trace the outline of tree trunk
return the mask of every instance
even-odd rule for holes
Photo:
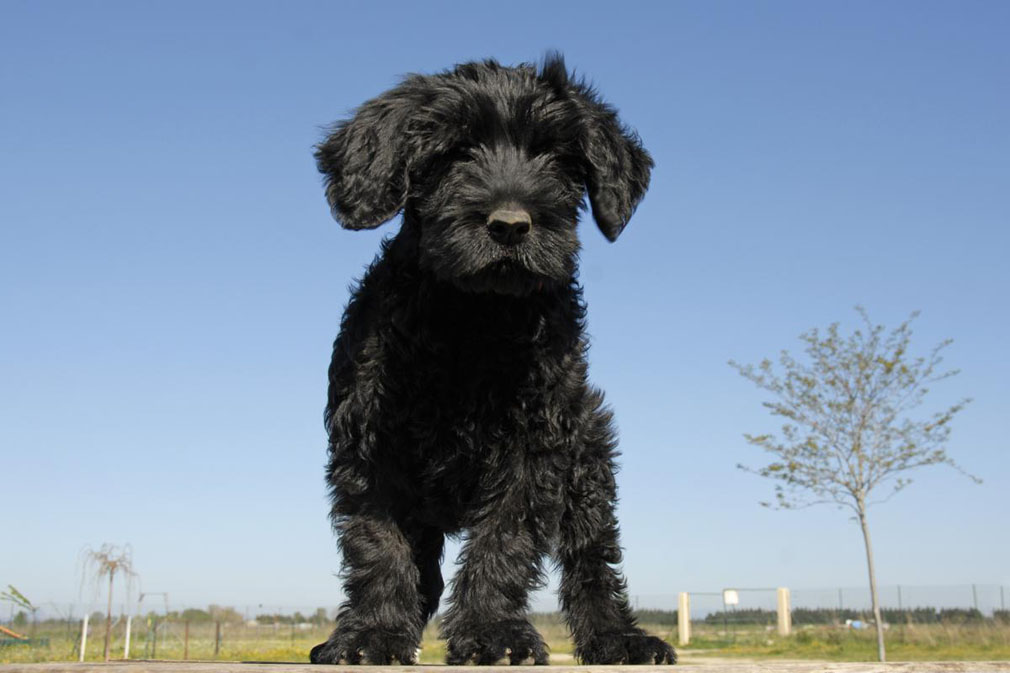
[[[110,648],[111,626],[111,613],[112,603],[113,583],[114,573],[110,571],[110,576],[108,594],[108,598],[106,624],[104,646],[104,659],[106,662],[110,661]]]
[[[860,501],[859,506],[859,520],[864,539],[866,552],[870,587],[872,609],[875,623],[877,637],[878,657],[880,662],[885,662],[885,649],[882,618],[880,608],[877,589],[871,540],[866,515],[865,506]]]

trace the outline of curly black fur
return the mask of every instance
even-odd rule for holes
[[[440,567],[445,535],[464,534],[465,540],[443,623],[449,663],[547,662],[547,646],[526,618],[528,593],[543,582],[543,559],[551,554],[562,570],[561,601],[576,644],[576,654],[583,663],[674,663],[671,647],[637,628],[626,599],[615,513],[615,437],[601,393],[588,383],[582,294],[576,278],[578,216],[586,193],[597,225],[609,240],[617,239],[647,188],[652,161],[637,139],[591,89],[570,77],[560,57],[552,56],[541,66],[504,67],[492,61],[464,64],[442,74],[409,76],[401,85],[362,106],[350,120],[338,124],[316,154],[334,216],[348,229],[373,228],[404,211],[400,232],[387,241],[351,297],[333,351],[326,416],[333,523],[340,541],[346,597],[331,638],[311,651],[313,663],[413,663],[424,623],[435,613],[444,587]],[[489,217],[503,208],[527,214],[530,226],[503,238]]]

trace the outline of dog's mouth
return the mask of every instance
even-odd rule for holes
[[[554,282],[548,277],[532,271],[520,262],[510,258],[503,258],[476,272],[456,277],[452,282],[467,292],[500,294],[514,296],[524,296],[543,291]]]

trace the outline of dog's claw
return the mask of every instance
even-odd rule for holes
[[[478,665],[493,665],[507,657],[510,665],[520,665],[532,658],[534,665],[547,665],[549,657],[548,650],[541,636],[531,624],[524,620],[511,620],[495,623],[470,631],[462,636],[449,636],[447,650],[447,663],[451,665],[464,665],[472,662]]]
[[[603,634],[576,648],[576,655],[582,664],[627,664],[638,665],[643,664],[652,665],[673,664],[677,663],[677,656],[673,647],[659,638],[648,635],[639,629],[629,632]]]
[[[378,631],[373,633],[365,632],[356,633],[342,632],[339,628],[331,636],[329,640],[312,648],[309,661],[314,664],[339,664],[358,665],[365,662],[375,665],[389,665],[395,660],[404,665],[416,664],[417,643],[413,639],[406,636],[392,636],[387,632]]]

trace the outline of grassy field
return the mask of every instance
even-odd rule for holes
[[[737,657],[753,659],[809,659],[839,661],[873,661],[877,657],[873,630],[854,631],[831,626],[801,627],[791,636],[783,638],[765,627],[732,627],[728,630],[704,624],[695,624],[691,645],[681,649],[682,660],[700,663],[707,657]],[[893,626],[887,632],[888,659],[892,661],[939,660],[1010,660],[1010,625],[985,622],[977,624],[955,625],[940,624]],[[309,649],[328,635],[329,627],[302,628],[283,625],[224,624],[217,659],[234,661],[307,661]],[[0,647],[0,663],[14,663],[77,660],[77,634],[71,626],[55,624],[36,626],[35,637],[49,639],[47,646],[20,645]],[[163,624],[155,644],[147,624],[141,622],[134,625],[131,648],[131,658],[183,659],[186,650],[184,625],[176,623]],[[535,615],[533,621],[550,646],[554,663],[572,663],[572,644],[565,627],[557,615]],[[214,624],[195,623],[190,626],[188,659],[214,660]],[[425,663],[444,663],[445,644],[437,638],[437,628],[430,625],[425,633],[421,661]],[[104,630],[100,623],[91,629],[87,649],[87,660],[101,660]],[[647,630],[676,644],[676,633],[670,626],[644,623]],[[112,650],[113,658],[122,658],[123,635],[120,627],[115,630]]]
[[[692,641],[684,653],[699,658],[706,655],[733,656],[761,659],[811,659],[837,661],[876,661],[876,633],[873,629],[855,630],[826,626],[796,628],[793,635],[781,638],[774,630],[751,629],[727,632],[712,627],[694,628]],[[988,623],[961,625],[930,624],[891,626],[885,636],[888,661],[1010,660],[1010,625]]]

